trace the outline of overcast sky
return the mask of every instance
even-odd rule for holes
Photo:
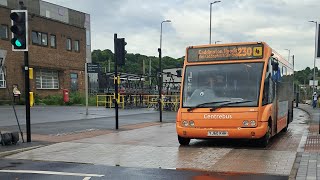
[[[137,53],[154,56],[158,56],[157,48],[160,46],[160,25],[162,21],[168,19],[173,22],[163,24],[162,42],[163,56],[169,56],[177,58],[184,56],[186,47],[192,45],[209,44],[210,1],[208,0],[164,0],[160,1],[148,0],[45,0],[50,2],[87,13],[91,15],[92,50],[99,49],[109,49],[113,50],[113,36],[115,32],[120,37],[125,37],[127,43],[126,50],[130,53]],[[307,22],[310,20],[320,21],[320,16],[319,12],[320,8],[319,0],[221,0],[221,2],[213,5],[212,10],[212,42],[219,41],[223,43],[250,41],[265,41],[274,49],[286,58],[289,52],[283,49],[291,49],[291,54],[295,54],[295,70],[301,70],[308,66],[313,68],[314,52],[315,24]],[[320,63],[320,58],[315,65],[319,67]]]

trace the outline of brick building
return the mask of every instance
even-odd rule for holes
[[[29,21],[29,66],[34,69],[34,79],[30,81],[30,90],[40,97],[44,97],[48,95],[57,94],[62,94],[62,89],[84,93],[85,83],[85,62],[91,62],[90,27],[90,16],[87,14],[43,1],[39,0],[29,0],[25,2],[29,13],[28,17]],[[11,9],[19,9],[18,0],[0,0],[0,50],[7,50],[7,56],[5,64],[5,69],[0,70],[0,99],[8,99],[8,89],[12,93],[12,86],[16,84],[23,95],[24,93],[24,67],[23,52],[12,52],[11,47],[11,36],[10,25],[11,27],[10,13]],[[5,77],[3,71],[7,72]]]

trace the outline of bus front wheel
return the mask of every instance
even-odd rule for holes
[[[268,126],[268,129],[266,133],[262,138],[258,140],[259,145],[262,147],[266,147],[268,145],[271,135],[271,128],[272,127]]]
[[[178,140],[180,144],[181,145],[185,146],[189,145],[190,141],[190,138],[185,138],[178,135]]]

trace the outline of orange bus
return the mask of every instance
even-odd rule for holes
[[[281,131],[287,131],[288,126],[293,118],[293,65],[273,50],[269,45],[264,42],[247,42],[243,43],[238,43],[207,45],[193,46],[186,48],[186,53],[183,70],[180,98],[180,106],[177,114],[176,123],[176,129],[180,145],[188,145],[191,139],[224,138],[237,139],[253,139],[259,143],[263,147],[267,146],[270,138]]]

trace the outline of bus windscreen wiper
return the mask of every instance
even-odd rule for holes
[[[229,102],[231,101],[222,104],[218,106],[213,107],[209,110],[211,111],[214,111],[218,108],[220,108],[227,105],[234,104],[238,104],[242,103],[253,102],[252,100],[244,100],[246,101],[241,101]]]
[[[187,111],[189,112],[197,108],[202,107],[209,104],[223,103],[228,102],[232,102],[228,100],[229,101],[215,101],[203,103],[197,105],[193,107],[188,108]]]

